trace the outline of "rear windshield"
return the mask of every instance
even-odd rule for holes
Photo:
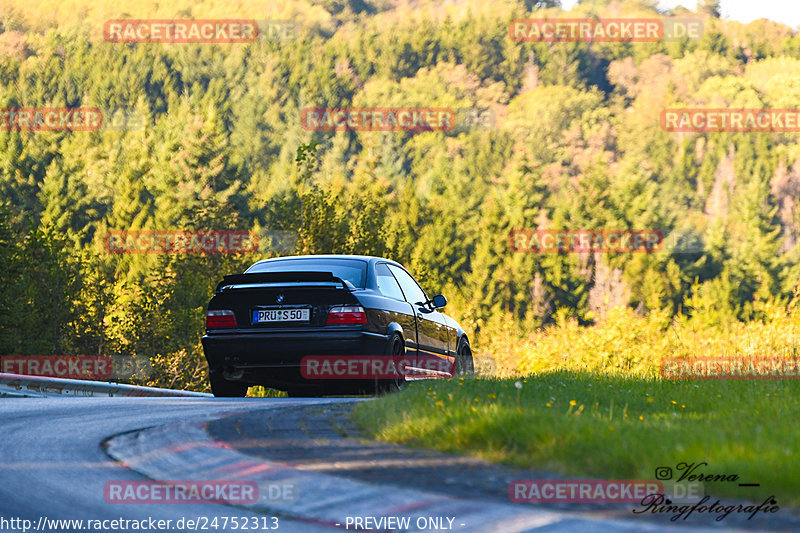
[[[364,260],[350,259],[327,259],[311,258],[309,259],[290,259],[270,261],[253,265],[245,273],[249,273],[310,271],[321,272],[329,272],[334,276],[347,281],[357,288],[365,288],[367,264]]]

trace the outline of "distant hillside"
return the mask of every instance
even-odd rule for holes
[[[247,229],[257,232],[267,245],[275,232],[294,235],[298,252],[365,253],[390,256],[405,263],[425,280],[427,289],[448,294],[450,311],[480,335],[491,323],[531,329],[571,316],[584,324],[603,319],[611,308],[624,305],[641,314],[701,316],[710,323],[764,318],[766,301],[787,302],[800,278],[800,151],[797,133],[666,132],[659,121],[666,108],[800,108],[800,38],[785,26],[764,20],[745,25],[678,9],[674,13],[703,20],[702,38],[642,43],[519,43],[509,38],[508,23],[515,18],[564,15],[558,8],[529,11],[531,2],[138,2],[28,2],[9,0],[0,7],[0,107],[117,108],[140,118],[138,126],[90,132],[0,131],[0,259],[8,270],[2,313],[14,323],[0,334],[0,353],[137,353],[158,359],[169,376],[185,370],[184,381],[200,380],[198,344],[205,302],[219,275],[242,269],[257,257],[278,252],[267,248],[251,256],[117,255],[105,252],[102,240],[109,230],[170,229]],[[101,27],[110,18],[247,18],[297,21],[297,32],[287,37],[244,44],[132,44],[104,42]],[[672,244],[658,253],[524,253],[513,250],[508,238],[515,229],[635,229],[662,231]],[[447,108],[458,118],[457,127],[443,131],[310,131],[301,121],[303,108]],[[597,2],[580,4],[569,16],[660,17],[646,2]],[[675,236],[689,236],[692,246],[682,246]]]

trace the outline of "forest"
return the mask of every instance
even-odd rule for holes
[[[445,1],[351,0],[112,2],[6,0],[0,10],[0,259],[0,355],[117,355],[149,358],[152,371],[138,380],[151,385],[205,390],[207,370],[200,345],[206,305],[222,275],[240,272],[259,258],[289,254],[342,253],[386,256],[405,264],[429,292],[448,296],[448,312],[469,330],[476,355],[491,354],[510,372],[533,372],[538,346],[553,356],[580,337],[591,351],[590,332],[611,330],[644,350],[675,324],[692,331],[752,331],[759,324],[775,329],[779,321],[799,322],[800,146],[795,132],[666,132],[660,122],[662,110],[677,108],[800,108],[800,36],[788,26],[763,19],[747,24],[722,20],[715,1],[664,12],[652,0],[583,0],[566,14],[557,0]],[[517,42],[508,35],[512,19],[556,17],[693,17],[702,21],[703,36],[653,42]],[[110,42],[102,31],[108,19],[248,19],[278,22],[292,31],[271,31],[252,42],[192,43]],[[666,247],[654,253],[525,253],[509,244],[513,231],[560,230],[646,230],[666,235]],[[241,253],[109,253],[108,235],[131,231],[239,231],[257,235],[258,250]],[[304,128],[303,110],[352,108],[443,108],[454,111],[455,127],[416,131]],[[122,112],[123,119],[100,129],[49,130],[9,127],[8,111],[20,108],[87,108]]]

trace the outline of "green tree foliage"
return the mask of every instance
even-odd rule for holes
[[[551,16],[560,12],[558,0],[474,1],[466,11],[423,0],[417,10],[406,10],[390,0],[332,0],[314,4],[299,16],[300,3],[288,2],[281,17],[298,22],[292,36],[243,44],[129,44],[105,42],[97,35],[104,19],[140,12],[133,0],[99,11],[91,3],[79,14],[59,5],[50,12],[14,0],[0,10],[0,108],[30,106],[124,108],[142,117],[141,126],[92,132],[0,130],[0,285],[0,353],[107,353],[144,356],[152,360],[151,384],[204,388],[206,372],[199,343],[205,306],[220,276],[243,270],[256,259],[281,253],[345,253],[386,255],[407,264],[429,292],[445,292],[452,303],[447,308],[481,338],[512,321],[524,331],[572,316],[582,323],[600,320],[614,304],[663,317],[692,313],[712,323],[765,318],[765,301],[789,299],[800,275],[800,154],[795,133],[667,133],[659,126],[660,110],[669,107],[800,107],[800,38],[788,27],[764,20],[745,25],[719,19],[719,2],[703,1],[697,7],[706,29],[701,39],[653,43],[518,43],[509,38],[508,23],[514,18]],[[290,233],[296,248],[237,255],[109,254],[103,246],[109,230],[212,230]],[[527,254],[512,252],[508,237],[514,229],[655,229],[670,237],[693,234],[696,246],[646,254]],[[299,120],[304,107],[450,107],[460,121],[450,130],[417,132],[309,131]],[[574,16],[658,16],[652,1],[579,1]],[[178,0],[152,14],[155,18],[220,16],[209,3]],[[263,19],[267,8],[256,1],[243,18]]]

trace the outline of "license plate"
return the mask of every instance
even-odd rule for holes
[[[253,310],[253,323],[286,322],[296,322],[309,321],[310,317],[310,309],[275,309],[271,310]]]

